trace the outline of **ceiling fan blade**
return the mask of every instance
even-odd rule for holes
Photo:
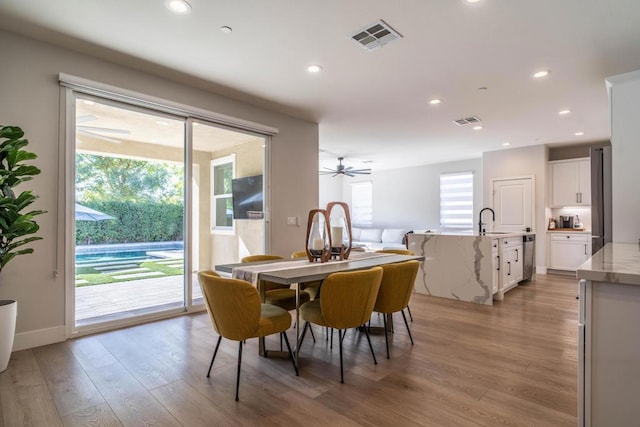
[[[371,173],[371,169],[354,169],[356,170],[352,170],[348,171],[351,173],[364,174],[369,174]]]
[[[84,115],[76,118],[76,123],[83,123],[92,121],[97,120],[97,117],[93,115]]]
[[[90,132],[98,132],[113,133],[129,135],[131,134],[131,131],[123,129],[108,128],[100,127],[96,127],[80,125],[81,126],[76,126]]]
[[[77,129],[77,133],[86,135],[90,136],[94,138],[103,140],[107,142],[119,144],[123,143],[122,142],[122,141],[112,138],[107,137],[93,132],[82,129]]]

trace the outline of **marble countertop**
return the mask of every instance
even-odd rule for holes
[[[636,243],[608,243],[588,260],[577,269],[577,278],[584,279],[595,281],[636,285],[640,285],[640,245]]]

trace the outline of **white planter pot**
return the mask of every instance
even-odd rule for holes
[[[6,370],[8,365],[13,346],[17,313],[17,302],[14,300],[0,300],[0,373]]]

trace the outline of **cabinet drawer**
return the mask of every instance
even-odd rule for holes
[[[590,241],[590,234],[563,234],[557,233],[559,234],[553,234],[549,237],[551,241],[562,241],[581,242],[586,243]]]
[[[503,238],[502,241],[503,248],[509,248],[524,244],[523,243],[523,239],[521,235],[517,237],[507,238]]]

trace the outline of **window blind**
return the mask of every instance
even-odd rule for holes
[[[371,180],[366,182],[351,183],[351,218],[352,224],[361,225],[371,225],[373,221],[372,190],[372,184]]]
[[[440,224],[441,228],[473,229],[473,172],[464,172],[460,173],[440,174]]]

